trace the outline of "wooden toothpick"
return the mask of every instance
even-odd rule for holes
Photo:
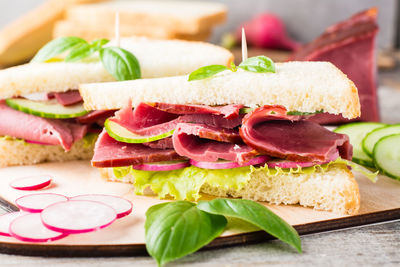
[[[248,58],[248,54],[246,38],[245,31],[243,27],[242,29],[242,62],[246,60]]]

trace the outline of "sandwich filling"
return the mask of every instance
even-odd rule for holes
[[[151,181],[185,178],[199,179],[205,182],[212,177],[230,177],[230,182],[226,182],[225,186],[231,184],[235,188],[244,186],[250,173],[255,167],[284,169],[305,168],[332,163],[340,159],[352,160],[352,148],[347,135],[334,133],[315,123],[304,120],[307,116],[289,115],[286,109],[280,106],[266,106],[250,109],[240,105],[230,105],[214,107],[199,105],[187,105],[160,103],[141,103],[132,111],[131,104],[115,113],[114,117],[108,119],[96,143],[92,165],[101,168],[114,168],[114,173],[134,174],[136,190],[148,185],[155,191]],[[172,195],[178,198],[196,198],[201,186],[197,186],[192,197],[179,193],[177,189],[163,189],[159,196]],[[152,137],[161,137],[156,140]],[[232,183],[237,178],[236,182]]]
[[[72,116],[69,118],[49,118],[49,115],[38,112],[35,109],[31,110],[25,106],[16,106],[8,104],[7,100],[0,101],[0,137],[5,137],[13,139],[21,139],[28,143],[44,145],[60,145],[66,152],[72,148],[73,144],[91,133],[99,133],[106,119],[114,114],[114,111],[95,111],[79,116]],[[49,93],[41,96],[41,100],[26,100],[34,106],[38,103],[44,107],[51,102],[51,107],[69,107],[78,105],[82,105],[83,101],[78,90],[71,90],[63,93]],[[22,97],[15,100],[23,99]]]

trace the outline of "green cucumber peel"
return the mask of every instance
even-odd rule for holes
[[[159,140],[173,135],[174,130],[169,131],[155,136],[143,136],[135,134],[130,131],[117,123],[107,119],[104,124],[105,129],[110,136],[116,140],[121,142],[128,143],[145,143]]]
[[[373,154],[374,162],[379,171],[388,176],[395,179],[400,180],[400,149],[398,144],[400,144],[400,134],[394,134],[383,137],[374,145]]]
[[[47,101],[33,101],[26,99],[17,98],[15,99],[8,99],[5,101],[8,106],[12,108],[23,112],[29,114],[45,118],[63,119],[67,119],[79,117],[87,114],[89,112],[84,109],[82,102],[77,104],[69,106],[64,106],[58,103],[55,99]]]
[[[265,56],[258,56],[252,57],[247,59],[241,63],[237,67],[232,61],[229,68],[223,65],[211,65],[202,67],[196,70],[189,74],[188,81],[199,80],[205,79],[214,76],[219,73],[226,70],[231,70],[232,72],[236,72],[238,68],[242,69],[246,71],[258,73],[266,73],[268,72],[275,73],[275,65],[273,61],[269,58]]]
[[[56,61],[74,62],[82,60],[91,56],[97,52],[104,67],[115,79],[119,81],[136,79],[141,78],[141,72],[139,63],[136,57],[131,52],[119,47],[103,47],[110,41],[106,39],[99,39],[95,40],[90,43],[83,39],[78,37],[73,37],[63,37],[52,40],[39,50],[39,51],[31,61],[32,62],[54,62],[56,57],[69,51],[69,52],[64,58]]]
[[[376,143],[382,138],[389,135],[400,133],[400,124],[395,124],[393,125],[389,125],[375,129],[367,134],[363,140],[362,141],[362,147],[365,153],[369,155],[371,157],[373,157],[373,150]]]

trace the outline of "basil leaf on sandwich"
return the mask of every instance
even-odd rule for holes
[[[247,71],[259,73],[263,73],[270,72],[275,73],[275,65],[273,61],[269,58],[265,56],[258,56],[254,57],[251,57],[239,64],[238,68],[240,68]]]
[[[148,252],[157,262],[159,266],[192,253],[198,250],[209,243],[217,237],[224,231],[227,221],[224,216],[211,214],[198,209],[195,204],[187,201],[176,201],[174,202],[164,203],[153,206],[146,212],[145,232],[146,248]]]
[[[48,43],[43,47],[38,52],[31,61],[32,62],[45,62],[65,52],[70,49],[83,44],[87,44],[87,42],[83,39],[78,37],[74,37],[70,36],[72,37],[61,37],[53,40]]]
[[[65,62],[75,62],[86,58],[97,52],[99,52],[100,59],[105,69],[118,81],[131,80],[141,78],[141,72],[139,63],[136,57],[128,51],[119,47],[103,47],[110,41],[106,39],[96,39],[89,44],[86,40],[78,37],[62,37],[51,41],[42,48],[39,51],[31,61],[32,62],[46,62],[68,51],[69,52],[64,59]]]
[[[189,77],[188,81],[205,79],[206,78],[214,76],[214,75],[223,71],[228,70],[228,69],[226,66],[222,65],[210,65],[208,66],[202,67],[193,72],[189,75]]]
[[[137,59],[133,54],[126,50],[122,48],[116,47],[106,47],[99,51],[101,60],[106,70],[115,78],[119,81],[139,79],[141,77],[141,73],[139,63]]]
[[[205,79],[213,76],[223,71],[227,70],[231,70],[232,72],[236,72],[238,68],[240,68],[246,71],[254,72],[259,73],[263,73],[270,72],[275,73],[275,65],[273,61],[269,58],[264,56],[258,56],[252,57],[244,61],[237,67],[232,61],[230,68],[223,65],[211,65],[200,68],[190,74],[188,80],[189,81]]]
[[[302,252],[300,238],[296,230],[290,225],[274,213],[264,206],[254,201],[242,199],[224,199],[216,199],[209,201],[199,201],[198,206],[199,209],[212,214],[238,218],[246,221],[260,228],[269,234],[287,243],[295,248],[298,252]]]

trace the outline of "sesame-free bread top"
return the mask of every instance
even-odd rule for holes
[[[211,105],[242,104],[252,107],[259,105],[281,105],[290,111],[313,112],[322,110],[334,114],[341,114],[346,118],[354,118],[360,116],[360,107],[357,90],[353,82],[330,62],[288,62],[284,63],[276,63],[276,73],[256,73],[240,70],[236,72],[226,71],[220,73],[213,77],[201,80],[189,81],[187,75],[181,76],[118,82],[85,84],[80,85],[80,92],[84,100],[85,109],[93,110],[120,109],[131,100],[134,106],[141,102],[158,102],[184,104],[200,104]]]
[[[150,39],[142,37],[132,37],[128,38],[121,38],[121,47],[131,51],[137,58],[139,62],[143,78],[162,77],[187,74],[205,65],[214,64],[228,65],[233,59],[233,55],[227,50],[221,47],[202,42],[194,42],[178,40],[162,40]],[[90,59],[86,62],[68,63],[63,62],[41,63],[31,63],[2,70],[0,70],[0,99],[27,94],[39,92],[59,92],[66,91],[70,89],[78,89],[78,84],[85,83],[116,81],[103,67],[99,60]],[[114,45],[111,41],[110,45]]]

